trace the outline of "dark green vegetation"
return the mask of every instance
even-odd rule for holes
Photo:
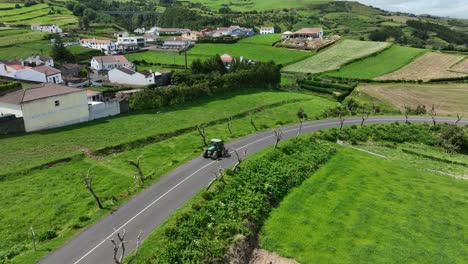
[[[443,153],[436,143],[441,141],[445,133],[455,128],[451,126],[407,125],[396,125],[384,126],[381,125],[363,128],[348,128],[341,132],[336,130],[322,133],[327,136],[339,134],[341,139],[361,142],[358,147],[385,156],[384,158],[345,147],[339,147],[336,155],[301,186],[283,200],[279,208],[274,210],[262,229],[260,237],[260,245],[267,250],[277,252],[283,256],[293,258],[301,263],[333,262],[348,263],[387,263],[391,262],[438,263],[462,263],[466,255],[467,248],[464,242],[464,231],[467,227],[468,203],[466,196],[468,185],[466,181],[453,177],[463,177],[468,170],[466,165],[457,164],[457,160],[466,160],[466,155],[450,155]],[[374,143],[361,143],[372,138]],[[429,147],[421,143],[428,143],[434,147]]]
[[[337,71],[326,73],[327,76],[354,79],[372,79],[389,73],[395,71],[408,64],[416,57],[426,51],[425,50],[401,46],[397,45],[393,45],[392,47],[371,57],[348,64],[342,67]]]
[[[4,136],[0,137],[0,150],[3,154],[1,161],[2,173],[0,177],[0,188],[10,191],[0,193],[0,199],[7,201],[4,206],[0,206],[0,227],[0,233],[4,238],[0,244],[1,258],[8,256],[16,263],[32,263],[58,246],[78,232],[114,209],[145,187],[155,182],[158,178],[197,156],[201,155],[204,147],[196,130],[197,125],[204,124],[208,138],[219,137],[230,141],[256,132],[250,123],[250,113],[253,113],[254,122],[260,131],[281,125],[296,122],[298,109],[303,108],[311,119],[319,117],[323,109],[336,106],[333,101],[305,94],[281,92],[274,90],[247,89],[242,91],[220,94],[164,109],[134,113],[64,128],[24,135]],[[82,176],[89,168],[93,166],[94,189],[105,206],[105,210],[99,210],[95,202],[84,186]],[[28,234],[31,224],[38,235],[54,230],[58,237],[38,243],[39,252],[34,253]],[[154,170],[153,178],[145,180],[144,185],[134,181],[135,168],[128,164],[128,160],[134,160],[141,155],[141,168],[146,175]],[[228,132],[226,121],[231,116],[233,135]]]
[[[163,229],[150,236],[144,245],[139,260],[140,264],[146,261],[153,263],[214,263],[225,262],[229,259],[241,256],[244,247],[251,247],[250,242],[274,206],[293,188],[299,185],[305,179],[334,153],[330,145],[318,143],[315,138],[308,136],[282,143],[279,149],[266,151],[245,163],[238,173],[228,172],[208,190],[202,191],[201,196],[191,202],[191,208],[179,214],[176,219],[165,225]],[[239,255],[229,253],[229,248],[235,248],[230,252],[242,252]]]
[[[279,86],[281,79],[280,68],[272,62],[252,64],[236,63],[227,71],[218,54],[210,59],[204,61],[196,60],[193,63],[191,72],[177,72],[173,74],[171,83],[175,86],[168,87],[154,87],[150,86],[142,92],[137,94],[131,98],[130,103],[131,107],[136,110],[149,109],[157,109],[186,102],[190,102],[196,99],[211,95],[249,88],[253,89],[257,88],[275,88]]]
[[[349,94],[351,94],[356,87],[358,83],[348,83],[330,82],[324,81],[317,77],[313,79],[309,77],[308,79],[300,80],[298,82],[300,87],[303,89],[314,92],[321,93],[329,94],[333,95],[336,99],[341,101],[345,99]]]

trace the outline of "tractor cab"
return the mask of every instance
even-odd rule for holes
[[[220,139],[212,139],[211,141],[210,139],[210,144],[209,146],[205,151],[203,155],[204,158],[210,158],[214,160],[218,160],[217,159],[226,155],[227,151],[224,145],[224,141]]]

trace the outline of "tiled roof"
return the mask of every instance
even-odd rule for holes
[[[47,75],[47,76],[61,73],[61,71],[57,69],[50,67],[51,66],[41,65],[43,66],[38,66],[31,69],[33,70],[42,73]]]
[[[39,86],[23,90],[19,90],[14,92],[12,92],[0,97],[0,102],[19,105],[19,104],[45,98],[84,91],[83,89],[76,88],[65,86],[50,83],[46,83]]]
[[[303,28],[295,32],[297,34],[314,34],[319,33],[323,30],[320,28]]]
[[[115,63],[126,64],[131,63],[122,55],[116,55],[114,56],[98,56],[93,58],[96,60],[98,61],[96,62],[102,63],[100,62],[107,63]]]

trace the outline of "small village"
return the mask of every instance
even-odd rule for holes
[[[86,38],[79,39],[79,45],[85,48],[101,51],[103,55],[90,58],[90,65],[70,64],[64,64],[55,69],[54,59],[46,55],[32,55],[27,58],[9,61],[0,61],[0,76],[9,80],[15,80],[31,84],[30,88],[23,90],[19,86],[9,91],[3,91],[0,95],[0,133],[8,133],[29,132],[65,126],[120,114],[129,111],[128,98],[133,94],[140,92],[142,87],[151,85],[161,87],[169,85],[171,72],[154,72],[150,70],[136,71],[136,66],[126,58],[123,54],[145,51],[169,50],[180,53],[186,52],[204,38],[219,39],[228,37],[234,39],[242,39],[257,35],[275,34],[273,27],[261,27],[257,29],[234,26],[229,27],[219,27],[214,30],[205,29],[200,31],[178,28],[168,28],[154,27],[148,30],[141,28],[135,30],[133,35],[128,32],[114,32],[115,40],[108,39]],[[302,44],[308,41],[321,40],[325,37],[322,28],[305,28],[294,32],[287,31],[281,34],[281,40],[285,42],[293,40],[302,40]],[[68,36],[58,25],[52,25],[32,24],[30,29],[55,34],[59,37]],[[112,87],[126,87],[118,92],[104,94],[89,88],[105,86]],[[220,54],[220,58],[228,71],[235,60],[230,54]],[[255,61],[242,57],[238,60],[255,64]],[[161,42],[161,36],[171,36]]]

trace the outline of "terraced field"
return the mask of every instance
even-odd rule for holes
[[[0,22],[6,23],[9,25],[29,25],[33,23],[53,23],[62,26],[77,24],[78,20],[71,12],[65,8],[56,6],[52,7],[46,4],[38,4],[28,7],[22,7],[17,9],[5,10],[0,11]]]
[[[463,57],[465,56],[431,52],[420,57],[410,64],[392,73],[376,78],[378,80],[420,80],[427,81],[432,79],[449,78],[455,78],[468,76],[468,73],[464,73],[451,71],[451,67],[455,65],[465,58]],[[465,63],[462,63],[460,67],[465,67]]]
[[[310,5],[324,3],[329,2],[329,0],[299,0],[301,1],[293,0],[236,0],[198,0],[191,1],[201,3],[206,6],[212,9],[217,10],[222,7],[226,5],[233,10],[238,11],[249,11],[254,10],[261,11],[274,9],[293,8],[305,7]]]
[[[452,115],[461,114],[468,115],[468,105],[467,101],[468,95],[468,84],[428,84],[424,85],[408,84],[373,84],[357,87],[358,91],[387,104],[392,105],[400,109],[404,109],[406,105],[415,108],[419,105],[424,105],[429,111],[433,103],[436,108],[437,113],[440,115]]]
[[[464,73],[468,74],[468,58],[465,58],[464,60],[459,63],[458,63],[450,69],[452,71]]]
[[[288,66],[283,70],[287,72],[312,73],[318,73],[336,70],[344,65],[353,61],[373,54],[387,48],[392,44],[384,42],[375,42],[351,40],[344,40],[323,51],[312,57],[294,64]]]
[[[343,66],[340,70],[327,73],[327,76],[356,79],[371,79],[390,73],[399,69],[410,63],[415,58],[424,52],[426,50],[407,47],[397,45],[393,45],[392,47],[374,56]]]

